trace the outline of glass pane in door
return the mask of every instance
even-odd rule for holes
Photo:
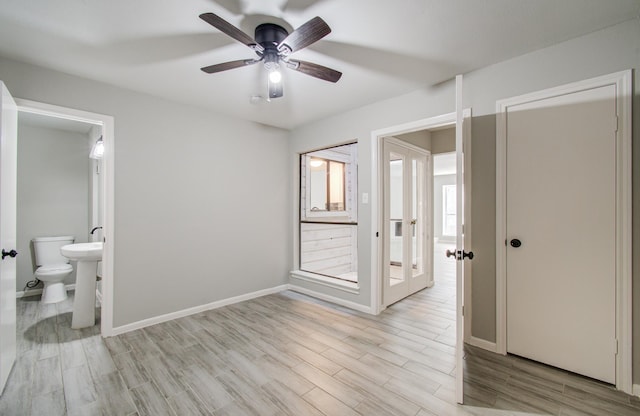
[[[412,214],[411,227],[412,265],[412,276],[414,277],[423,273],[425,260],[424,257],[425,250],[424,249],[424,225],[425,183],[424,185],[425,169],[424,162],[421,160],[412,159],[412,197],[411,208]]]
[[[403,177],[404,163],[403,156],[392,152],[391,151],[389,159],[389,216],[390,220],[388,237],[389,239],[390,254],[389,271],[390,285],[401,283],[404,279],[404,271],[403,258],[404,254],[403,247],[404,201]]]

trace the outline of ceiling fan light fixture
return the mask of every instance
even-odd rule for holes
[[[272,83],[277,84],[281,82],[282,80],[282,75],[279,69],[274,69],[269,72],[269,81]]]
[[[230,61],[201,68],[201,70],[209,74],[263,62],[268,75],[268,100],[283,97],[282,75],[280,71],[282,66],[319,79],[335,83],[340,79],[342,73],[315,63],[295,60],[290,60],[289,55],[318,41],[331,32],[326,22],[319,17],[314,17],[290,33],[283,27],[273,23],[265,23],[258,25],[255,29],[255,40],[241,30],[213,13],[200,14],[200,18],[232,38],[244,44],[254,50],[259,59]]]

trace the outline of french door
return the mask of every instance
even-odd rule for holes
[[[383,142],[384,210],[383,279],[384,277],[383,300],[385,306],[392,304],[428,286],[431,281],[431,259],[432,247],[431,230],[432,218],[430,201],[432,177],[431,158],[429,152],[396,139],[385,138]]]

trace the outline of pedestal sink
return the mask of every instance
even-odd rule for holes
[[[76,329],[88,327],[95,325],[96,280],[97,270],[97,262],[102,260],[103,246],[103,242],[92,242],[88,243],[81,243],[66,245],[61,247],[60,251],[62,255],[77,263],[77,274],[71,328]]]

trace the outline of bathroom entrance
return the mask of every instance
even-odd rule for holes
[[[109,335],[112,327],[113,247],[107,236],[113,235],[113,117],[19,99],[15,99],[18,112],[17,158],[16,203],[18,214],[16,220],[16,250],[19,254],[16,259],[16,289],[18,297],[39,294],[43,284],[36,285],[34,272],[43,265],[36,265],[35,241],[44,237],[73,237],[74,243],[105,241],[98,274],[102,277],[98,292],[90,291],[91,299],[96,292],[101,305],[101,313],[98,322],[102,335]],[[63,282],[66,290],[80,290],[75,274],[79,264],[72,260],[73,272]],[[105,150],[101,159],[100,150]]]

